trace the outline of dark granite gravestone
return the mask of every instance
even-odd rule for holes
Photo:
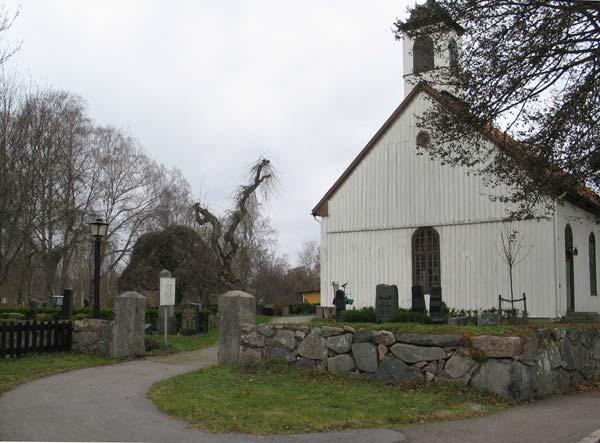
[[[442,297],[442,292],[441,287],[437,286],[438,287],[432,287],[430,293],[430,299],[429,314],[431,319],[433,323],[438,323],[443,321],[443,314],[442,310],[443,306]]]
[[[399,309],[398,296],[398,288],[394,285],[380,284],[376,286],[376,301],[375,305],[376,317],[376,322],[385,322],[390,321],[391,317]]]
[[[188,304],[183,308],[182,313],[182,323],[181,330],[182,334],[187,335],[199,334],[201,328],[200,319],[200,306],[197,304]]]
[[[423,291],[422,285],[412,286],[412,311],[422,313],[426,313],[426,306]]]

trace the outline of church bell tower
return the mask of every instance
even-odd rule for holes
[[[457,76],[459,69],[461,38],[464,33],[464,29],[452,19],[440,5],[434,0],[427,0],[426,3],[415,7],[406,21],[400,24],[399,29],[402,33],[404,96],[407,96],[419,81],[426,81],[438,90],[446,90],[454,94],[459,94]]]

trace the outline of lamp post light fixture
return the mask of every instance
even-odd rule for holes
[[[95,246],[94,291],[93,314],[93,318],[100,319],[100,288],[101,248],[102,238],[107,235],[108,223],[98,217],[95,221],[89,223],[91,234],[95,240]]]

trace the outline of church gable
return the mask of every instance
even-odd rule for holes
[[[417,86],[350,166],[315,209],[317,215],[326,215],[318,211],[327,203],[328,230],[375,229],[425,225],[436,225],[463,222],[476,222],[503,218],[506,214],[501,204],[490,201],[479,177],[469,174],[465,168],[452,168],[430,159],[424,146],[417,147],[417,139],[423,140],[424,133],[419,135],[415,115],[421,114],[430,105],[430,96],[424,86]]]

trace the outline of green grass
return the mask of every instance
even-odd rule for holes
[[[484,394],[456,385],[434,384],[427,386],[406,386],[361,378],[303,371],[288,366],[271,362],[257,368],[212,367],[159,382],[150,389],[149,396],[164,413],[186,420],[196,426],[215,432],[239,432],[255,434],[285,434],[327,431],[355,428],[388,428],[415,423],[468,417],[505,408],[508,403],[492,395]]]
[[[491,335],[504,336],[526,336],[530,335],[540,328],[555,328],[566,327],[589,328],[599,328],[600,325],[594,324],[574,324],[543,322],[532,322],[528,325],[510,325],[486,326],[466,325],[468,326],[457,326],[442,324],[398,323],[357,323],[337,322],[333,320],[313,319],[309,326],[328,326],[341,327],[345,325],[353,327],[357,330],[362,329],[387,330],[396,333],[442,334],[455,334],[463,336]]]
[[[0,359],[0,393],[13,389],[19,384],[27,382],[43,377],[72,370],[115,363],[119,360],[111,358],[72,353],[49,353],[47,354],[31,354],[16,358],[4,359]]]
[[[274,317],[275,316],[270,316],[258,314],[256,316],[256,324],[262,324],[269,323]]]
[[[218,343],[219,333],[219,329],[212,329],[211,332],[193,335],[169,335],[168,338],[169,353],[190,351],[203,349],[209,347],[214,346]],[[162,346],[163,340],[163,334],[153,333],[148,336],[159,346]],[[162,348],[158,348],[147,351],[146,355],[160,355],[163,353]]]

